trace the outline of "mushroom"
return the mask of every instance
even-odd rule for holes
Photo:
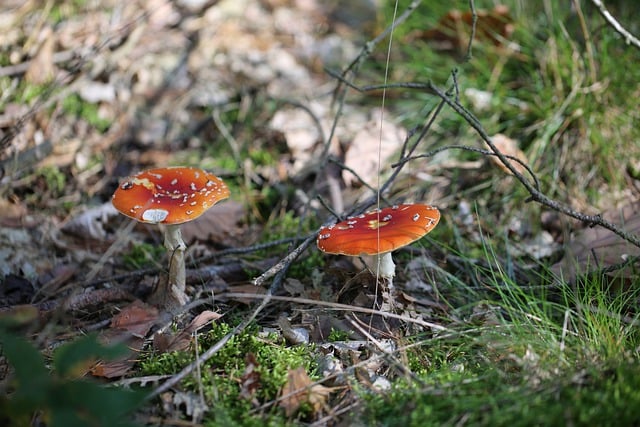
[[[358,216],[350,217],[343,221],[320,229],[316,244],[320,250],[327,253],[352,256],[369,255],[381,255],[378,270],[379,276],[386,280],[391,297],[390,305],[393,299],[393,278],[395,274],[395,266],[390,253],[399,248],[407,245],[421,238],[432,230],[439,223],[440,215],[438,208],[423,204],[403,204],[369,212]]]
[[[229,189],[223,181],[214,175],[201,169],[192,167],[168,167],[143,171],[124,180],[113,195],[112,202],[115,208],[123,214],[140,222],[165,225],[164,245],[171,255],[167,285],[157,287],[152,299],[169,308],[176,305],[184,305],[188,300],[185,293],[186,281],[184,254],[186,247],[181,234],[180,225],[197,218],[219,201],[227,198],[230,194]]]

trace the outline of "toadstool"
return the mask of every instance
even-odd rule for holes
[[[221,179],[210,173],[201,169],[192,167],[169,167],[146,170],[127,178],[119,185],[112,198],[113,205],[121,213],[140,222],[166,225],[164,244],[170,254],[169,278],[165,288],[159,287],[153,297],[165,306],[182,305],[187,301],[185,292],[186,284],[184,253],[186,246],[181,236],[180,225],[197,218],[219,201],[227,198],[230,194],[228,187]]]
[[[392,281],[395,274],[395,266],[390,253],[421,238],[432,230],[439,223],[440,213],[437,208],[423,204],[402,204],[378,210],[368,212],[358,216],[350,217],[343,221],[320,229],[317,240],[317,245],[320,250],[327,253],[353,256],[368,255],[381,255],[379,265],[379,275],[388,282],[389,291],[393,294],[393,285]]]

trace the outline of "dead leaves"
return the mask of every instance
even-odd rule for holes
[[[111,323],[111,328],[102,332],[100,338],[103,343],[108,344],[123,343],[127,345],[129,352],[125,355],[117,359],[106,362],[99,362],[90,370],[91,374],[98,377],[113,378],[122,376],[132,368],[137,359],[137,355],[141,350],[144,344],[145,336],[157,320],[159,314],[157,309],[138,300],[136,300],[113,317]]]
[[[316,414],[325,408],[327,399],[333,389],[321,385],[313,382],[307,374],[304,368],[300,367],[287,372],[287,380],[280,392],[280,397],[279,406],[284,409],[287,417],[293,416],[300,408],[304,403],[309,404]]]
[[[132,368],[137,360],[138,353],[142,350],[149,332],[162,321],[162,314],[154,307],[137,300],[124,308],[112,318],[110,328],[102,332],[100,336],[101,341],[106,344],[124,343],[130,351],[120,358],[106,362],[98,362],[91,368],[90,373],[97,377],[114,378],[123,376]],[[153,340],[154,350],[160,352],[184,350],[188,348],[192,339],[192,334],[212,321],[219,319],[221,315],[212,311],[206,310],[195,317],[186,328],[177,333],[155,333]]]

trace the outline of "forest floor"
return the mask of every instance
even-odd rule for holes
[[[573,1],[571,10],[519,1],[475,2],[477,22],[472,32],[473,12],[420,2],[402,2],[287,0],[154,0],[133,1],[4,1],[0,16],[0,425],[529,425],[533,424],[630,425],[640,422],[640,338],[637,333],[640,169],[639,46],[626,40],[586,1]],[[149,299],[166,276],[171,258],[163,245],[163,226],[135,222],[120,214],[111,203],[113,192],[130,176],[146,169],[178,165],[202,168],[225,180],[231,196],[181,228],[186,244],[188,305],[177,309]],[[422,203],[439,208],[441,220],[429,235],[395,252],[397,304],[392,311],[380,310],[384,280],[376,277],[377,258],[323,254],[315,245],[320,227],[366,211],[405,203]],[[611,8],[623,27],[640,34],[640,23],[623,3]]]

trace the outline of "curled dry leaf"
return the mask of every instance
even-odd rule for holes
[[[157,333],[154,335],[153,342],[154,347],[157,351],[166,352],[184,350],[189,347],[193,333],[210,322],[218,319],[223,316],[215,311],[205,310],[195,317],[185,329],[177,334]]]
[[[119,213],[113,206],[112,203],[108,202],[101,205],[90,208],[79,214],[72,217],[62,228],[63,232],[79,237],[92,239],[102,241],[107,238],[107,232],[105,228],[110,219],[118,217]]]
[[[517,141],[508,137],[508,136],[498,133],[491,138],[492,142],[501,153],[518,159],[526,165],[528,162],[527,157],[523,151],[519,149]],[[491,161],[506,173],[513,174],[502,162],[497,156],[490,156]],[[521,174],[527,174],[526,169],[519,163],[515,161],[509,160],[515,169]],[[486,145],[487,149],[491,150],[487,143]]]
[[[280,392],[280,399],[279,406],[285,410],[287,417],[290,417],[295,414],[303,403],[308,403],[312,406],[313,410],[317,413],[325,406],[327,398],[333,389],[318,384],[314,384],[307,374],[303,367],[287,371],[287,380]]]
[[[223,204],[217,204],[213,206],[199,217],[197,221],[191,221],[182,225],[181,230],[182,235],[185,242],[190,243],[197,241],[205,241],[226,246],[231,246],[239,240],[243,234],[244,229],[239,226],[246,216],[246,210],[243,204],[233,200],[228,200]]]

